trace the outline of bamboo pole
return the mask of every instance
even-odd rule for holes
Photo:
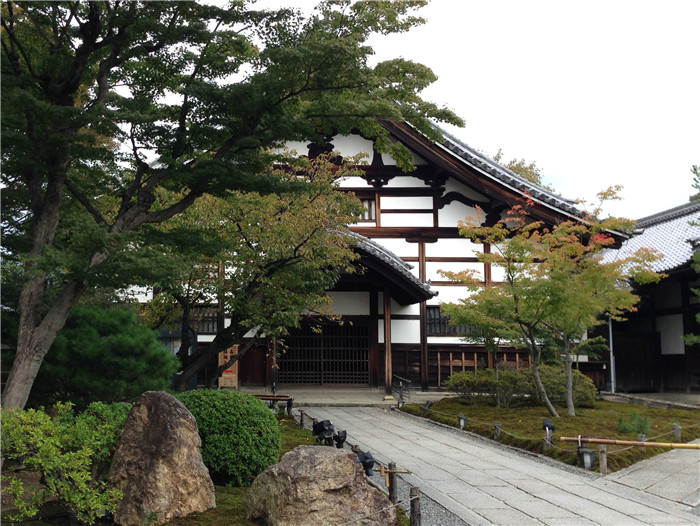
[[[586,443],[601,444],[625,446],[652,447],[656,447],[678,449],[700,449],[700,444],[682,443],[670,443],[648,442],[621,440],[604,439],[594,438],[572,437],[560,437],[560,441],[567,442]]]

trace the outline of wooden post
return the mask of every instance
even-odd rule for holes
[[[494,426],[494,440],[499,440],[501,432],[501,424],[499,423],[495,423]]]
[[[305,413],[302,411],[300,411],[300,416],[299,427],[302,428],[304,427],[304,419]]]
[[[410,503],[410,526],[421,526],[422,516],[421,518],[420,497],[421,493],[419,488],[415,487],[410,487],[409,493]]]
[[[638,434],[637,440],[640,442],[646,442],[646,435],[644,434]],[[643,446],[639,448],[642,451],[646,451],[646,447]]]
[[[599,469],[601,474],[608,474],[607,457],[607,446],[604,444],[599,444]]]
[[[392,377],[392,359],[391,336],[391,297],[389,289],[385,289],[383,293],[384,331],[385,355],[385,391],[387,394],[391,394]]]
[[[393,461],[388,464],[389,473],[388,474],[388,487],[389,499],[393,504],[397,504],[397,487],[396,480],[397,474],[395,473],[396,469],[396,465]]]
[[[673,424],[673,435],[680,443],[681,439],[681,427],[680,425],[676,423],[677,424]]]

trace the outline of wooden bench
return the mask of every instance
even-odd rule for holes
[[[293,399],[290,395],[274,394],[260,394],[250,393],[256,398],[264,401],[269,402],[270,407],[274,407],[280,402],[286,402],[286,410],[289,416],[293,415],[292,414],[293,404]]]

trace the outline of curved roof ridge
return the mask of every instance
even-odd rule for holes
[[[410,270],[414,267],[380,244],[373,240],[349,230],[344,233],[357,241],[358,247],[393,268],[413,285],[423,290],[432,297],[436,296],[438,293],[430,289],[430,283],[424,283]]]
[[[564,197],[538,185],[533,183],[498,163],[486,155],[474,149],[433,123],[434,128],[441,134],[445,140],[443,146],[463,159],[480,167],[490,175],[520,190],[529,194],[536,199],[549,203],[579,217],[584,213],[574,206],[575,201]]]
[[[689,201],[689,202],[645,217],[637,220],[636,228],[644,228],[675,219],[694,212],[700,210],[700,202],[694,201]]]

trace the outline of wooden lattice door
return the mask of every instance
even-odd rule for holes
[[[301,328],[284,339],[287,347],[280,355],[278,359],[280,383],[295,384],[313,384],[317,385],[332,384],[369,384],[369,324],[362,320],[353,320],[353,322],[340,324],[331,322],[322,323],[310,322],[304,323]]]

